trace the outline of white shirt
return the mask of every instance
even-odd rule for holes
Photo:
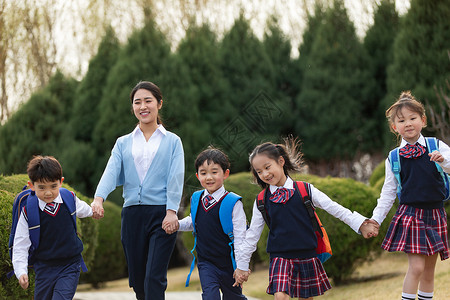
[[[152,135],[147,142],[147,140],[138,125],[133,132],[132,156],[133,156],[135,166],[141,183],[143,182],[149,168],[159,148],[162,139],[165,134],[166,136],[166,129],[160,124]]]
[[[242,258],[241,245],[244,240],[245,236],[246,228],[246,216],[243,207],[242,201],[237,201],[233,208],[232,215],[233,230],[234,240],[234,250],[236,264],[237,268],[241,269],[245,267],[245,263],[242,262]],[[191,216],[191,214],[179,221],[179,231],[193,231],[193,226]],[[222,198],[226,191],[223,186],[212,194],[213,199],[210,203],[214,203],[218,201]],[[209,194],[205,188],[201,201],[207,195]]]
[[[15,276],[19,279],[22,274],[27,274],[28,260],[28,254],[31,243],[29,233],[28,222],[25,217],[21,214],[18,221],[15,235],[14,239],[13,256],[12,262],[14,270]],[[92,215],[92,208],[86,202],[82,201],[77,197],[75,197],[76,211],[76,215],[78,218],[91,217]],[[47,203],[38,198],[38,202],[40,210],[43,211]],[[63,203],[63,201],[60,194],[52,202],[59,203]]]
[[[385,180],[381,192],[380,196],[377,201],[377,205],[373,212],[372,219],[374,219],[377,223],[381,225],[391,208],[395,201],[397,194],[397,181],[391,169],[389,158],[385,159]],[[439,151],[444,158],[444,160],[442,163],[438,163],[442,168],[445,172],[450,173],[450,148],[443,141],[439,140],[438,145]],[[421,145],[426,147],[426,142],[424,137],[421,134],[417,142]],[[404,147],[407,143],[403,138],[400,145],[400,148]],[[412,143],[415,144],[416,142]]]
[[[366,219],[365,217],[356,212],[352,212],[348,209],[333,201],[325,194],[310,184],[311,190],[311,199],[315,207],[323,209],[335,217],[339,219],[351,227],[355,232],[359,233],[359,228]],[[244,268],[238,268],[247,272],[252,253],[256,250],[258,241],[264,228],[265,222],[261,213],[257,208],[256,199],[253,206],[252,218],[250,226],[246,233],[246,237],[242,245],[242,249],[240,249],[242,253],[242,264]],[[294,189],[294,183],[292,179],[288,177],[283,187],[289,189]],[[271,185],[269,188],[271,193],[275,192],[279,187]]]

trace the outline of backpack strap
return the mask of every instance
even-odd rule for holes
[[[267,188],[263,190],[257,195],[256,202],[258,210],[260,211],[262,215],[264,220],[268,227],[270,224],[270,220],[268,216],[267,211],[265,207],[265,200],[267,196],[268,190],[268,188]]]
[[[446,189],[446,196],[444,201],[449,199],[450,197],[450,187],[448,175],[444,172],[441,166],[436,162],[435,163],[436,167],[442,178],[444,182]],[[434,137],[427,137],[425,138],[427,147],[428,153],[432,153],[434,151],[439,151],[438,144],[438,140]]]
[[[301,196],[303,202],[306,207],[313,227],[314,231],[320,233],[321,237],[323,237],[323,233],[322,232],[321,227],[318,221],[315,213],[315,209],[311,199],[310,185],[308,183],[301,181],[296,181],[294,185],[294,188],[298,191]]]
[[[402,189],[401,182],[400,173],[401,169],[399,153],[399,149],[398,147],[390,151],[389,156],[389,160],[391,168],[392,171],[397,181],[397,196],[400,201],[401,189]]]
[[[30,193],[27,199],[26,210],[27,217],[28,219],[29,235],[31,243],[30,252],[31,253],[38,248],[39,244],[40,232],[40,225],[39,206],[38,199],[34,191],[30,191]]]
[[[196,247],[197,239],[197,235],[195,225],[195,220],[200,199],[203,193],[203,190],[199,191],[195,191],[191,197],[190,211],[193,228],[192,235],[193,233],[194,239],[194,245],[191,251],[190,251],[193,257],[192,263],[191,264],[189,273],[186,280],[185,286],[188,287],[189,285],[190,278],[193,270],[195,266],[195,262],[196,258],[195,259],[194,251]]]
[[[70,215],[71,215],[75,230],[78,235],[77,227],[76,218],[76,198],[74,193],[64,188],[60,188],[60,192],[63,202],[67,207]],[[81,268],[83,272],[87,272],[88,270],[83,258],[82,256],[81,259]]]
[[[231,253],[230,253],[233,267],[234,271],[236,269],[236,265],[233,248],[234,240],[233,228],[232,217],[232,213],[236,202],[243,198],[232,192],[228,192],[222,200],[220,205],[219,212],[219,218],[224,232],[230,239],[229,245],[231,249]]]

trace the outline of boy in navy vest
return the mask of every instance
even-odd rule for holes
[[[224,189],[223,182],[230,174],[230,165],[227,155],[220,150],[210,147],[199,154],[195,161],[196,175],[204,190],[195,192],[191,198],[191,215],[179,221],[179,231],[194,231],[196,242],[196,249],[198,257],[198,270],[203,293],[202,300],[216,300],[221,299],[219,290],[223,293],[223,298],[229,300],[246,298],[242,293],[242,287],[237,281],[237,277],[241,278],[239,282],[243,282],[242,278],[248,278],[249,272],[239,271],[237,275],[233,269],[240,268],[240,246],[245,237],[246,227],[246,218],[241,197]],[[232,232],[226,234],[224,222],[232,225]],[[230,242],[234,236],[234,245]],[[191,269],[191,273],[194,266],[195,257]],[[189,274],[186,286],[189,283]],[[224,213],[225,209],[229,213]]]
[[[63,181],[61,164],[53,157],[47,156],[36,156],[28,163],[27,172],[29,177],[28,186],[38,199],[40,226],[39,243],[33,254],[33,265],[35,272],[35,288],[34,299],[42,300],[51,299],[73,299],[77,287],[81,266],[83,245],[77,234],[74,222],[67,205],[64,204],[70,201],[75,201],[76,216],[80,218],[92,216],[92,208],[86,203],[77,198],[74,194],[66,193],[72,196],[67,199],[63,199],[60,192],[61,185]],[[29,251],[31,244],[26,205],[20,215],[15,234],[12,261],[15,275],[19,279],[19,283],[24,290],[29,286],[27,270]]]

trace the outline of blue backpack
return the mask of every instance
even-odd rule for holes
[[[13,257],[13,246],[17,224],[21,213],[24,207],[26,211],[28,220],[29,232],[31,244],[29,251],[28,264],[32,268],[34,251],[38,248],[40,236],[40,223],[38,199],[34,192],[30,189],[26,189],[26,185],[22,191],[15,198],[13,203],[11,233],[10,234],[8,247],[11,261]],[[60,193],[64,203],[67,207],[72,217],[73,222],[76,231],[77,228],[76,221],[76,210],[75,197],[74,193],[64,188],[60,188]],[[81,260],[81,267],[84,273],[88,271],[83,259]],[[15,271],[12,271],[7,274],[8,278],[12,277]]]
[[[231,249],[231,257],[233,269],[236,269],[236,264],[234,256],[233,247],[234,240],[232,218],[232,212],[236,202],[243,198],[234,193],[228,192],[225,196],[221,201],[219,212],[219,217],[224,233],[229,237],[230,241],[229,245]],[[187,277],[186,283],[185,287],[189,286],[190,277],[195,266],[195,258],[194,251],[196,247],[197,239],[197,235],[195,225],[195,219],[201,196],[203,194],[203,190],[194,192],[191,198],[191,216],[193,227],[194,244],[193,248],[191,252],[193,256],[193,260],[191,264],[190,271]]]
[[[389,156],[390,163],[391,169],[398,183],[397,188],[397,196],[400,200],[401,190],[402,189],[401,182],[400,173],[401,169],[399,153],[399,147],[398,147],[390,151]],[[435,163],[436,167],[438,171],[441,175],[446,189],[446,195],[444,201],[447,201],[450,197],[450,192],[449,175],[443,171],[442,167],[436,162]],[[437,146],[438,140],[434,137],[425,137],[428,153],[432,153],[434,151],[439,150],[438,145]]]

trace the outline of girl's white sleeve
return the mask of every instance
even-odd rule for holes
[[[13,245],[13,253],[12,262],[15,275],[19,280],[21,275],[27,274],[28,259],[28,255],[29,249],[31,245],[31,241],[29,235],[28,223],[26,219],[23,215],[24,211],[20,214],[16,229]]]
[[[353,229],[356,233],[360,233],[359,229],[366,218],[357,212],[355,211],[353,212],[334,201],[330,199],[327,195],[316,188],[310,183],[311,191],[311,196],[313,203],[316,207],[320,208],[326,211],[330,214],[339,219],[345,223]]]
[[[395,201],[397,193],[397,181],[391,169],[389,159],[385,159],[385,180],[381,192],[380,196],[377,201],[377,205],[374,210],[371,219],[375,220],[379,225],[383,222],[393,205]]]
[[[253,253],[256,250],[259,239],[264,228],[265,222],[260,211],[258,209],[255,201],[253,206],[251,223],[249,228],[246,232],[245,240],[242,243],[240,256],[241,254],[242,270],[247,272],[249,266],[250,260]]]

